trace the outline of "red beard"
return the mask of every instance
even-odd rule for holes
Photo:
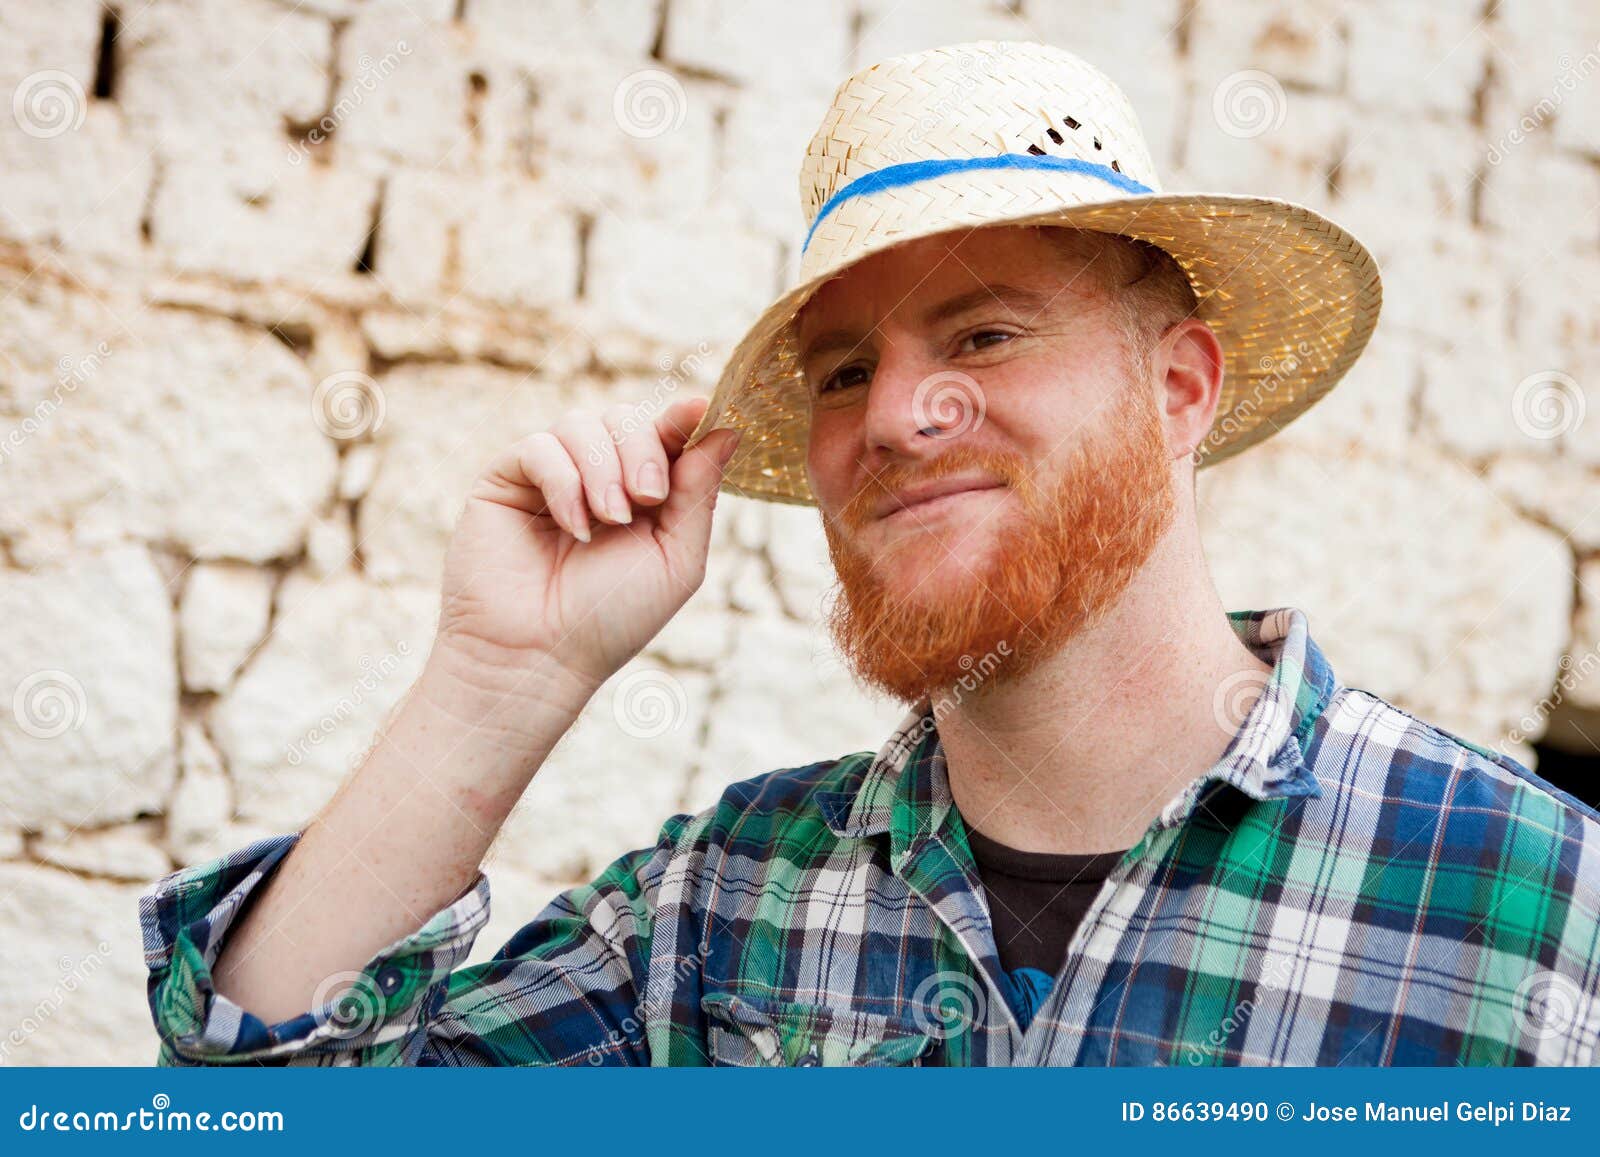
[[[909,704],[928,693],[979,677],[999,682],[1020,678],[1102,617],[1145,564],[1174,516],[1174,494],[1168,452],[1153,400],[1140,389],[1123,387],[1113,410],[1088,437],[1079,440],[1051,490],[1042,489],[1022,456],[957,445],[920,468],[894,462],[852,496],[835,521],[824,515],[825,534],[838,581],[826,621],[837,645],[861,681]],[[906,548],[943,549],[930,541],[939,531],[921,531],[872,557],[857,549],[849,534],[870,521],[872,505],[886,493],[906,485],[975,469],[990,471],[1011,487],[991,549],[960,558],[965,573],[956,585],[936,592],[885,586],[875,560]],[[957,543],[974,528],[964,525],[950,540]]]

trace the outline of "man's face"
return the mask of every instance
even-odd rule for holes
[[[830,624],[842,649],[863,679],[909,702],[930,688],[949,685],[998,648],[998,680],[1022,673],[1090,623],[1123,591],[1171,520],[1172,468],[1152,383],[1135,370],[1115,306],[1089,256],[1072,258],[1034,229],[987,229],[919,240],[868,258],[819,290],[799,317],[799,340],[813,405],[807,468],[842,588]]]

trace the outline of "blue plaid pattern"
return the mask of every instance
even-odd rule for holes
[[[234,918],[297,840],[289,833],[164,878],[141,899],[152,1010],[163,1063],[502,1065],[1179,1065],[1596,1064],[1600,1026],[1600,816],[1514,761],[1422,722],[1377,696],[1339,684],[1297,609],[1230,613],[1241,640],[1274,667],[1262,693],[1218,763],[1169,802],[1117,866],[1077,931],[1056,981],[1025,1032],[1008,1006],[987,908],[930,713],[914,709],[883,748],[737,782],[706,812],[668,818],[655,845],[621,857],[592,882],[562,893],[485,963],[462,965],[489,912],[484,876],[421,928],[374,956],[346,996],[271,1026],[214,992],[210,971]]]

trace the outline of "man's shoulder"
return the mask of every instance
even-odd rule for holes
[[[1320,781],[1336,778],[1369,791],[1381,791],[1384,802],[1395,806],[1420,805],[1475,815],[1513,826],[1522,840],[1587,847],[1581,871],[1600,888],[1600,811],[1547,781],[1510,755],[1477,743],[1418,716],[1372,692],[1341,685],[1324,713],[1315,771]]]
[[[747,853],[800,838],[814,842],[856,792],[876,758],[875,752],[861,751],[805,765],[774,770],[726,785],[716,802],[689,819],[683,835],[695,842],[708,842],[725,846],[736,843]]]

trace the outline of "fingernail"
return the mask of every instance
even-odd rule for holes
[[[626,523],[631,522],[631,510],[619,483],[611,483],[607,489],[605,504],[609,516],[619,523]]]
[[[643,496],[660,499],[666,496],[666,488],[661,468],[654,462],[648,462],[642,465],[638,473],[637,486],[638,492]]]
[[[587,516],[583,508],[583,504],[580,500],[573,504],[572,515],[569,520],[573,527],[573,534],[581,542],[588,543],[591,538],[591,532],[587,522]]]
[[[717,459],[719,467],[725,467],[731,459],[742,437],[742,432],[735,431],[733,436],[725,441],[725,447],[719,454]]]

